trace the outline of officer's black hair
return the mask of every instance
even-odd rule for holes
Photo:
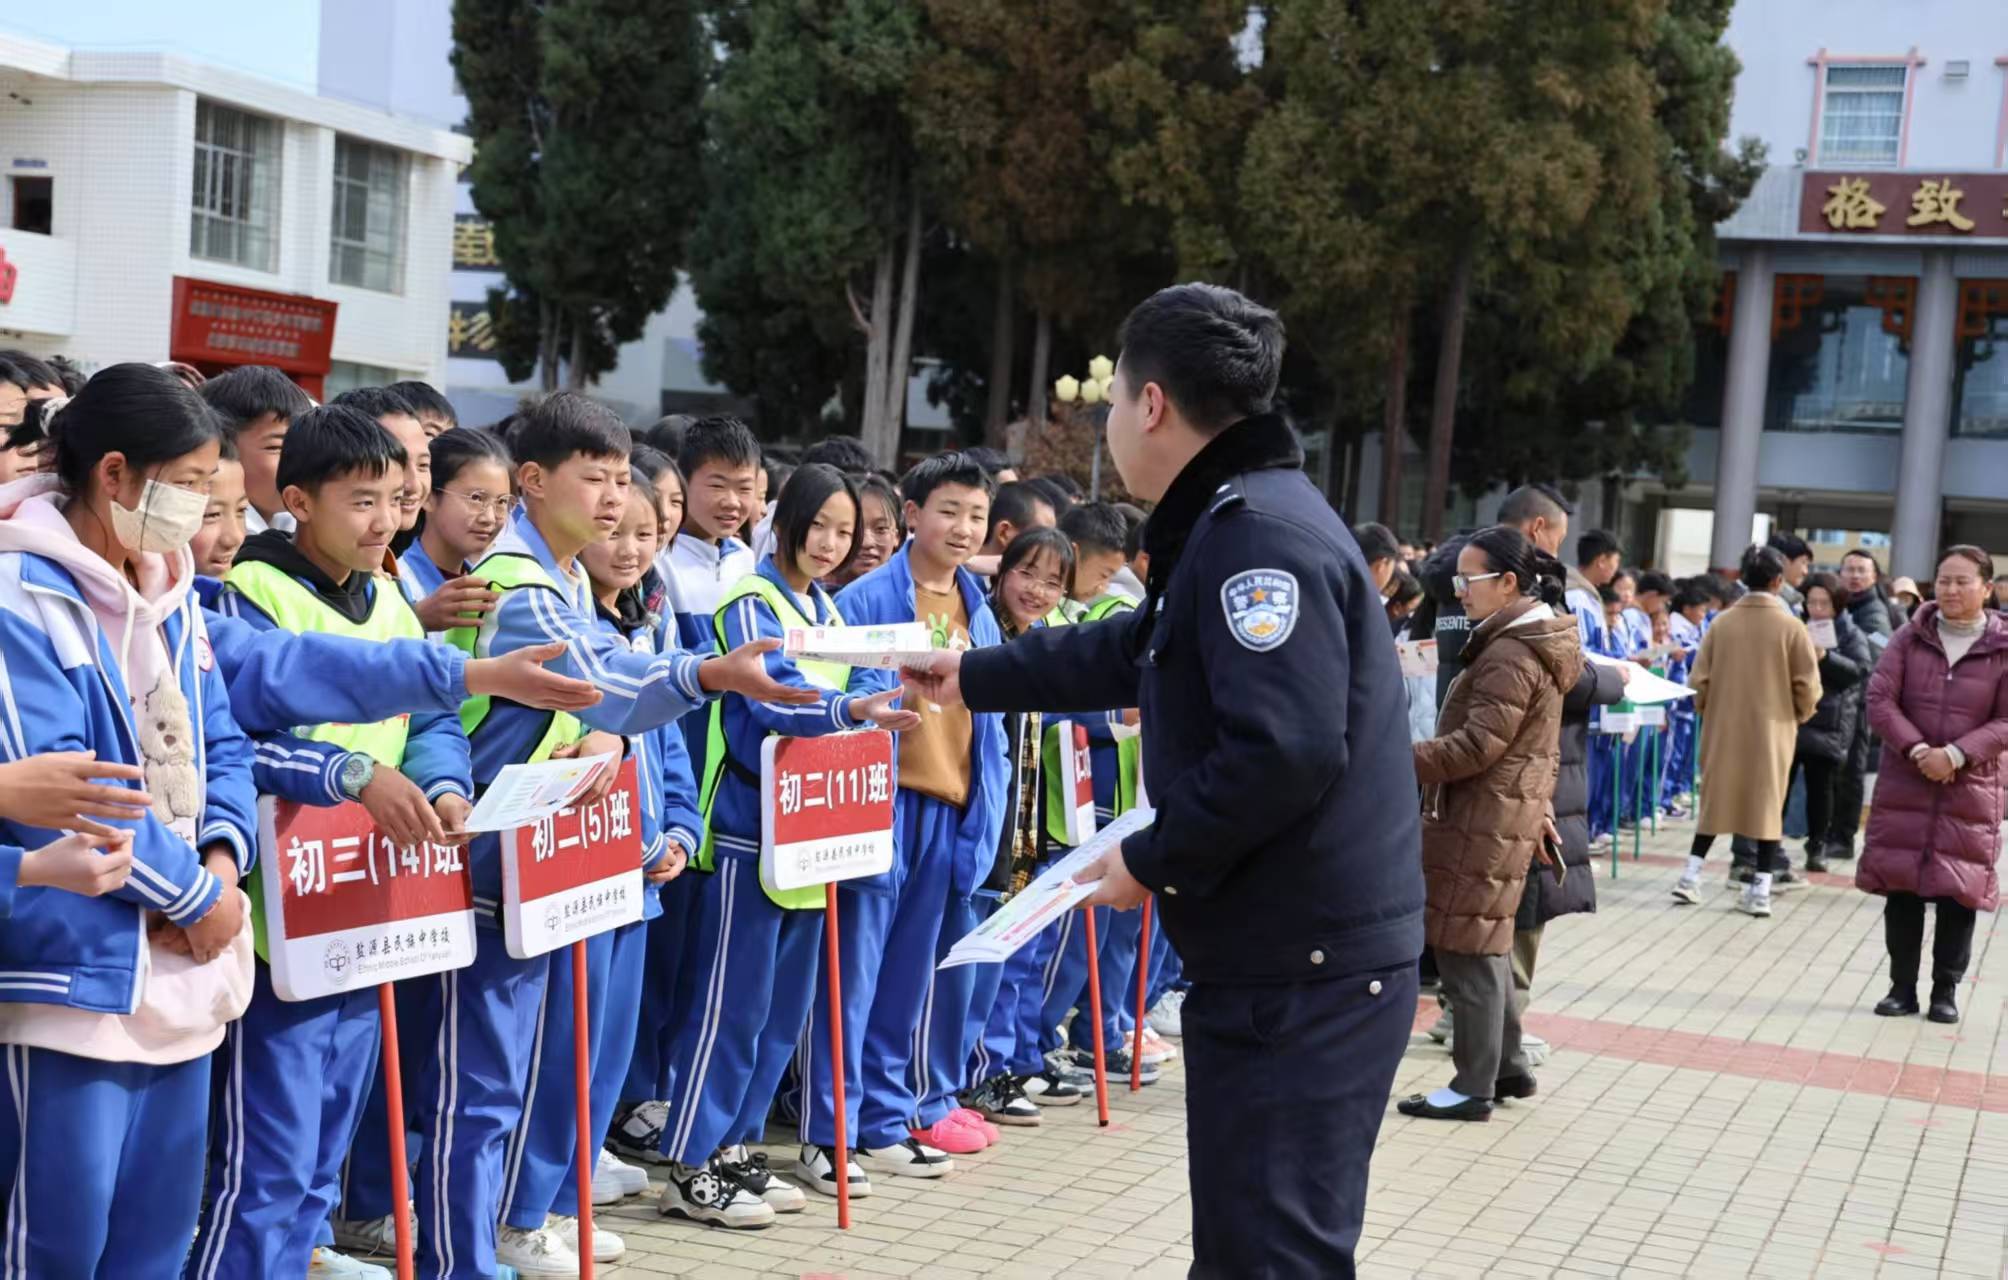
[[[718,415],[699,418],[687,424],[677,456],[680,467],[685,476],[694,477],[703,466],[714,463],[732,467],[747,466],[758,468],[762,458],[760,446],[750,429],[736,417]]]
[[[313,402],[301,388],[277,368],[261,365],[243,365],[205,381],[195,393],[218,415],[224,429],[233,439],[252,423],[268,416],[289,422],[313,408]]]
[[[1190,283],[1163,288],[1132,310],[1119,331],[1121,381],[1131,397],[1138,396],[1146,383],[1157,383],[1186,420],[1203,434],[1212,435],[1242,419],[1270,412],[1278,383],[1285,340],[1284,327],[1276,312],[1217,284]]]
[[[854,512],[852,537],[842,560],[830,573],[841,574],[850,566],[857,552],[863,519],[862,504],[857,484],[848,474],[829,464],[807,464],[796,469],[779,495],[772,524],[777,567],[793,567],[800,573],[799,559],[815,520],[825,504],[839,494],[847,496]]]
[[[546,469],[554,469],[573,457],[581,456],[598,460],[625,460],[632,450],[632,439],[627,427],[613,411],[579,392],[559,390],[521,411],[509,437],[509,446],[519,465],[533,462]]]
[[[1003,470],[1014,469],[1014,465],[1009,456],[1000,450],[985,446],[973,446],[964,450],[995,479]]]
[[[435,492],[443,490],[469,464],[484,460],[497,462],[506,474],[514,473],[514,460],[501,440],[489,432],[467,428],[454,427],[442,432],[430,440],[431,480]]]
[[[664,415],[649,426],[632,431],[634,440],[656,449],[672,460],[676,459],[681,452],[684,435],[689,425],[696,420],[694,416],[686,414]]]
[[[414,414],[422,420],[429,418],[443,419],[450,429],[459,425],[457,415],[449,399],[432,385],[418,380],[405,380],[390,385],[387,389],[403,398],[411,407]]]
[[[1520,595],[1534,597],[1555,608],[1563,604],[1565,569],[1557,559],[1542,551],[1514,525],[1498,524],[1478,531],[1469,538],[1467,546],[1478,549],[1484,557],[1488,572],[1512,573]]]
[[[1126,523],[1111,503],[1093,502],[1079,505],[1066,512],[1059,520],[1058,529],[1079,546],[1083,553],[1121,552],[1127,540],[1129,531]]]
[[[1003,484],[997,487],[990,510],[986,538],[993,536],[999,524],[1007,520],[1021,530],[1031,526],[1036,507],[1042,505],[1054,510],[1045,491],[1033,482],[1018,481]]]
[[[354,388],[332,398],[328,403],[357,409],[373,419],[381,419],[386,416],[401,415],[417,419],[419,415],[414,405],[401,393],[387,386]]]
[[[27,381],[21,382],[12,377],[5,379],[26,390],[45,388],[60,388],[64,385],[61,376],[54,367],[40,358],[19,349],[0,350],[0,360],[8,364]]]
[[[1371,565],[1377,561],[1385,559],[1395,561],[1399,572],[1401,559],[1399,541],[1391,530],[1381,523],[1368,522],[1355,527],[1353,535],[1367,564]]]
[[[366,411],[351,404],[333,402],[309,410],[291,423],[274,480],[280,493],[292,486],[312,495],[324,483],[346,477],[381,478],[395,468],[403,470],[409,457],[403,444]]]
[[[1058,563],[1063,598],[1074,576],[1076,559],[1073,543],[1066,534],[1055,528],[1037,527],[1026,530],[1013,540],[1000,557],[998,571],[992,582],[991,595],[994,602],[1006,576],[1015,569],[1045,552],[1054,555]],[[1000,623],[1005,623],[1007,616],[1000,600],[993,606]]]
[[[1601,529],[1591,529],[1583,532],[1578,539],[1577,563],[1579,567],[1587,568],[1606,555],[1622,555],[1621,547],[1614,533]]]
[[[1772,534],[1768,540],[1767,546],[1780,552],[1786,560],[1810,558],[1813,553],[1805,540],[1792,533],[1780,531]]]
[[[1772,591],[1783,578],[1786,570],[1786,556],[1777,548],[1767,545],[1752,545],[1743,554],[1740,567],[1740,580],[1745,587],[1753,591]]]
[[[900,485],[903,498],[923,509],[934,492],[945,484],[979,490],[988,497],[994,493],[994,485],[988,473],[965,453],[960,451],[949,451],[924,459],[909,470]]]
[[[858,437],[847,435],[830,435],[810,446],[802,455],[802,464],[826,464],[857,477],[874,470],[874,461]]]
[[[52,398],[29,400],[24,409],[24,422],[9,432],[8,447],[19,447],[22,442],[54,441],[56,474],[64,489],[74,496],[85,493],[92,470],[107,453],[120,452],[129,465],[142,471],[173,460],[222,437],[222,428],[215,414],[178,378],[150,364],[134,362],[112,365],[96,373],[76,396],[62,403]]]
[[[1521,486],[1510,492],[1502,503],[1497,518],[1499,523],[1518,527],[1538,518],[1552,522],[1573,516],[1575,510],[1555,487],[1544,483],[1532,483]]]

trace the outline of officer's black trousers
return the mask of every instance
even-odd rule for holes
[[[1350,1280],[1363,1221],[1370,1157],[1416,1012],[1417,970],[1413,962],[1392,969],[1319,981],[1273,985],[1194,983],[1181,1012],[1186,1075],[1195,1280]]]

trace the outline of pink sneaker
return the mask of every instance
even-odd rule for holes
[[[910,1130],[911,1136],[922,1144],[953,1155],[975,1154],[989,1145],[987,1138],[980,1130],[972,1130],[954,1123],[951,1117],[947,1117],[928,1128],[917,1128]]]
[[[945,1122],[958,1124],[965,1128],[973,1129],[981,1133],[986,1139],[986,1144],[994,1144],[1002,1139],[1002,1131],[998,1126],[970,1108],[958,1107],[944,1118]]]

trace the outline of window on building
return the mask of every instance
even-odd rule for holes
[[[324,397],[329,400],[344,392],[364,387],[388,386],[402,378],[396,369],[337,360],[332,362],[323,382]]]
[[[12,229],[19,231],[51,235],[53,223],[53,179],[45,176],[31,177],[17,176],[12,179]]]
[[[1953,434],[1958,436],[2008,438],[2008,309],[1977,317],[1978,332],[1960,335],[1955,353]]]
[[[1911,68],[1906,64],[1880,64],[1872,65],[1832,65],[1825,67],[1819,162],[1830,165],[1893,166],[1899,163],[1907,78]]]
[[[1868,433],[1901,431],[1907,391],[1908,353],[1902,307],[1909,297],[1905,278],[1847,276],[1779,275],[1764,424],[1767,430]]]
[[[333,182],[333,207],[330,279],[336,283],[388,292],[401,292],[408,181],[408,160],[402,152],[347,138],[337,138]]]
[[[197,101],[190,253],[197,258],[233,263],[265,272],[276,269],[280,151],[280,127],[277,121],[205,100]]]

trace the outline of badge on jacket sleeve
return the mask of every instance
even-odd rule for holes
[[[1279,647],[1291,634],[1299,614],[1300,605],[1297,579],[1289,572],[1277,569],[1256,569],[1240,573],[1227,580],[1221,588],[1222,603],[1230,632],[1239,643],[1252,651],[1263,652]]]

